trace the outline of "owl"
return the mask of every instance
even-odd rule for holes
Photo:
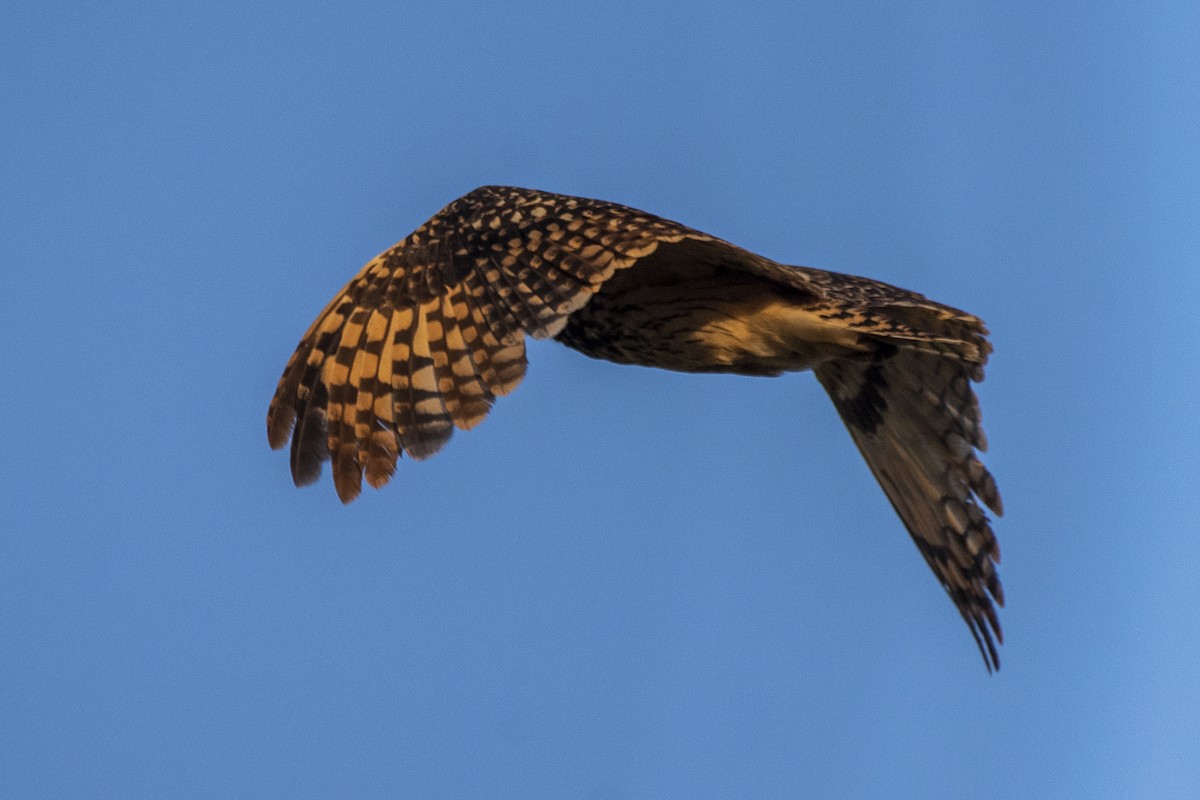
[[[816,269],[781,264],[691,228],[623,205],[526,189],[481,187],[452,202],[396,245],[369,261],[315,319],[288,362],[268,410],[268,441],[274,449],[291,442],[291,473],[297,486],[316,481],[324,461],[332,461],[333,483],[342,503],[359,495],[363,480],[376,489],[389,481],[403,453],[419,461],[445,446],[455,429],[472,429],[486,417],[496,398],[514,391],[526,372],[526,337],[552,338],[594,359],[694,373],[729,373],[766,377],[810,369],[827,391],[854,441],[921,553],[965,620],[990,670],[998,668],[1002,633],[996,610],[1004,598],[996,568],[1000,553],[986,511],[1003,514],[996,483],[978,456],[987,447],[972,383],[980,381],[991,347],[977,317],[883,282]]]

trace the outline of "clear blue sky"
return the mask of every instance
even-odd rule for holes
[[[8,336],[0,504],[0,796],[15,797],[785,798],[789,797],[1160,798],[1200,797],[1200,541],[1197,304],[1200,288],[1200,18],[1194,3],[738,3],[462,4],[41,3],[8,3],[0,31],[0,320]],[[920,558],[811,374],[773,380],[675,375],[593,362],[554,344],[532,344],[528,380],[481,425],[427,463],[403,462],[392,485],[343,508],[329,482],[294,490],[284,455],[267,449],[263,415],[282,366],[308,323],[359,266],[462,192],[491,182],[613,199],[685,222],[780,260],[878,277],[977,313],[991,325],[996,351],[980,396],[1007,515],[998,523],[1007,606],[1002,671],[989,677],[964,625]]]

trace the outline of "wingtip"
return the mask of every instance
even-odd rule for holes
[[[338,496],[343,504],[348,504],[358,497],[361,492],[362,470],[358,455],[358,446],[353,443],[343,443],[338,448],[333,470],[335,487]]]
[[[276,450],[283,448],[288,442],[291,436],[296,419],[296,410],[290,405],[281,404],[276,397],[270,404],[266,420],[267,437],[270,448]]]
[[[1003,644],[1003,634],[993,612],[988,619],[967,619],[968,624],[984,662],[989,675],[998,672],[1001,664],[997,644]]]
[[[394,473],[400,454],[395,434],[389,430],[377,430],[371,434],[367,447],[367,458],[364,472],[367,483],[374,489],[378,489],[387,484]]]

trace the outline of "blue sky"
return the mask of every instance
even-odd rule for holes
[[[12,340],[2,385],[9,418],[0,464],[0,781],[10,797],[826,797],[1120,798],[1200,796],[1200,622],[1196,304],[1200,286],[1200,14],[1191,3],[966,3],[532,4],[16,4],[0,30],[0,318]],[[284,455],[267,449],[263,415],[284,362],[311,319],[359,266],[465,190],[500,182],[619,201],[679,220],[780,260],[877,277],[977,313],[990,324],[996,350],[980,395],[1007,516],[998,522],[1007,605],[1002,671],[988,677],[965,627],[926,568],[811,374],[770,380],[669,374],[594,362],[554,344],[533,343],[527,381],[482,424],[426,463],[403,462],[392,484],[343,508],[329,482],[294,490]]]

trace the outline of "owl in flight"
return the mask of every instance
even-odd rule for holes
[[[331,459],[334,485],[343,503],[359,495],[363,478],[376,489],[388,482],[402,453],[423,460],[445,445],[456,428],[469,429],[483,421],[496,397],[513,391],[526,373],[525,337],[552,338],[593,358],[680,371],[768,376],[811,369],[828,393],[864,458],[931,568],[969,626],[989,670],[997,668],[1002,634],[995,605],[1003,606],[998,546],[981,503],[998,515],[1003,511],[995,482],[977,455],[987,447],[971,382],[981,380],[990,348],[982,322],[974,316],[881,282],[817,269],[784,265],[677,223],[621,205],[519,188],[482,187],[454,201],[399,243],[368,262],[316,318],[286,365],[267,416],[269,444],[279,449],[291,439],[291,473],[298,487],[317,480],[323,462]]]

